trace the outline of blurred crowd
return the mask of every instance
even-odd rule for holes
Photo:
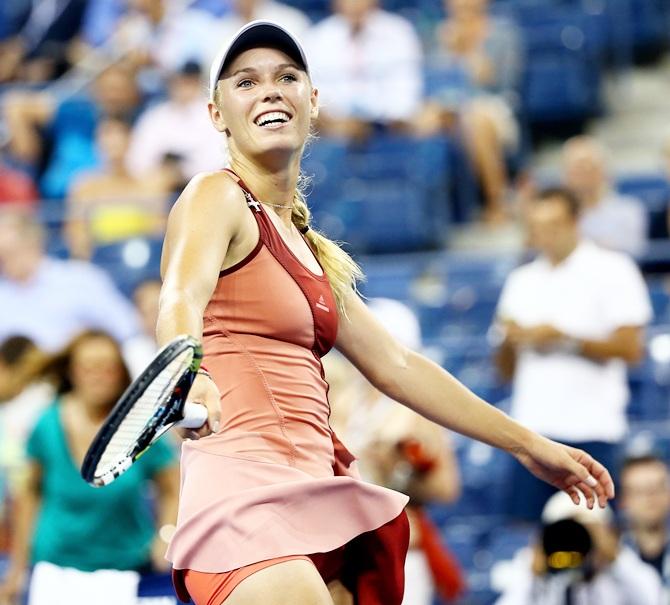
[[[316,128],[319,137],[356,150],[379,135],[416,140],[446,138],[458,148],[477,187],[478,219],[491,229],[517,220],[523,227],[530,257],[507,276],[490,324],[500,375],[511,382],[511,414],[540,433],[586,450],[613,470],[620,492],[612,508],[598,513],[570,507],[521,468],[509,464],[504,521],[522,527],[532,541],[504,567],[493,570],[491,583],[502,605],[661,605],[670,595],[670,471],[663,453],[626,456],[628,369],[645,358],[645,330],[654,315],[648,289],[634,260],[646,251],[649,237],[668,237],[666,202],[654,225],[643,201],[618,189],[608,149],[597,139],[583,134],[564,139],[559,165],[550,177],[531,171],[521,85],[527,53],[519,25],[483,0],[445,0],[438,15],[424,29],[376,0],[332,0],[323,19],[314,22],[298,7],[271,0],[16,0],[0,3],[0,546],[0,605],[18,604],[28,586],[31,605],[135,603],[140,577],[167,572],[163,555],[176,518],[178,439],[166,439],[118,482],[102,491],[86,486],[77,471],[88,445],[118,397],[156,352],[154,333],[161,281],[155,265],[120,284],[100,266],[98,252],[108,245],[139,236],[159,241],[170,206],[191,176],[227,165],[226,139],[210,126],[204,77],[220,44],[249,19],[276,19],[303,39],[322,107]],[[332,353],[326,360],[334,429],[357,457],[364,478],[409,494],[411,534],[405,605],[468,602],[468,573],[432,513],[459,500],[464,481],[450,435],[379,394],[343,359]],[[423,349],[419,319],[407,305],[386,297],[368,300],[375,315],[406,347]],[[663,184],[670,182],[670,140],[659,160]],[[79,602],[65,584],[78,587]]]

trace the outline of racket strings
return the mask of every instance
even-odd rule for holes
[[[155,377],[141,394],[118,426],[104,451],[96,468],[95,474],[101,476],[114,471],[116,467],[121,467],[125,465],[131,456],[140,438],[151,425],[161,421],[164,406],[170,399],[179,381],[190,366],[193,358],[193,350],[187,350],[168,363],[166,367]]]

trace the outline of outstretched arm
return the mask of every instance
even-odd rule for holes
[[[555,443],[530,431],[478,397],[442,368],[426,358],[405,348],[393,339],[356,295],[352,291],[346,305],[347,315],[341,317],[336,346],[363,374],[373,385],[385,394],[438,424],[511,453],[535,475],[569,494],[575,503],[579,503],[579,492],[583,492],[589,506],[593,507],[596,497],[602,507],[614,494],[613,483],[606,469],[584,452]]]
[[[244,206],[236,196],[241,196],[239,189],[229,177],[219,174],[197,176],[189,184],[171,210],[168,222],[161,262],[163,285],[161,289],[156,331],[158,344],[164,345],[179,335],[190,335],[201,342],[203,327],[203,312],[214,290],[231,242],[238,232]],[[209,378],[198,374],[189,393],[189,401],[203,403],[208,409],[208,423],[197,432],[202,436],[217,430],[220,416],[219,401],[219,391]]]

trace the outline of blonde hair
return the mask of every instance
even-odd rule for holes
[[[305,178],[301,175],[294,197],[291,218],[293,224],[302,232],[307,228],[305,236],[322,266],[332,288],[338,309],[341,313],[346,313],[345,304],[346,296],[352,289],[356,290],[357,282],[363,279],[364,275],[360,267],[337,242],[331,240],[310,225],[311,214],[303,192]]]

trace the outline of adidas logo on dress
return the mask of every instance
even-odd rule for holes
[[[326,312],[329,312],[330,310],[326,305],[323,295],[320,295],[319,299],[315,306],[320,309]]]

